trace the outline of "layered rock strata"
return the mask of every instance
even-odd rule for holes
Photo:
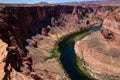
[[[84,65],[83,65],[88,71],[92,76],[99,80],[119,80],[120,78],[120,62],[119,64],[120,56],[120,32],[119,28],[120,22],[120,9],[117,9],[115,10],[107,16],[103,22],[103,24],[101,30],[97,32],[92,33],[81,40],[77,42],[76,41],[75,47],[76,55],[82,60],[83,60]]]
[[[45,62],[45,58],[50,56],[51,54],[50,50],[52,49],[56,40],[62,36],[67,34],[70,32],[78,30],[81,28],[81,25],[85,27],[87,25],[87,26],[95,23],[97,22],[92,22],[88,19],[89,15],[93,12],[91,8],[90,7],[86,8],[80,6],[76,6],[56,5],[39,5],[35,6],[31,5],[5,5],[0,7],[0,39],[6,43],[8,45],[7,48],[8,53],[6,55],[4,64],[1,68],[3,74],[1,78],[2,79],[7,80],[18,80],[24,78],[27,74],[26,80],[34,79],[37,80],[44,80],[48,79],[55,80],[60,80],[67,79],[63,70],[61,66],[56,59],[53,58],[53,59],[47,62]],[[59,65],[54,67],[53,66],[53,62],[55,63],[54,65]],[[87,24],[86,25],[86,21],[89,21],[89,24]],[[28,45],[27,49],[24,47]],[[32,69],[32,64],[34,65]],[[56,71],[52,71],[55,70],[56,68]],[[27,78],[28,76],[30,79]],[[29,55],[30,53],[31,57]],[[48,64],[51,63],[51,65]]]
[[[24,77],[27,75],[26,79],[27,80],[33,79],[38,80],[45,80],[49,79],[54,80],[62,80],[67,79],[63,70],[61,66],[55,58],[48,60],[45,63],[45,59],[51,55],[50,51],[53,47],[55,42],[62,36],[74,31],[87,28],[87,26],[89,26],[97,23],[96,18],[93,12],[94,10],[90,7],[75,6],[65,5],[48,5],[50,4],[42,5],[9,5],[1,4],[0,7],[0,39],[8,45],[7,49],[8,53],[7,53],[5,61],[3,61],[4,65],[2,66],[5,68],[0,70],[4,71],[3,73],[2,71],[4,77],[0,77],[4,79],[4,80],[8,79],[9,80],[14,80],[22,79],[14,75],[18,75]],[[27,78],[28,76],[30,79]],[[24,47],[27,46],[26,48]]]
[[[2,80],[4,78],[5,74],[4,70],[5,64],[5,60],[7,56],[7,52],[8,53],[6,49],[7,49],[8,45],[5,43],[0,39],[0,58],[1,56],[0,61],[0,67],[1,65],[0,71],[1,75],[0,76],[0,80]]]

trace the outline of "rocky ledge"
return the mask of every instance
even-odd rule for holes
[[[84,68],[86,68],[90,74],[94,77],[99,80],[120,80],[120,62],[119,64],[120,58],[120,22],[120,9],[116,9],[106,17],[106,18],[103,22],[103,24],[101,30],[96,32],[92,33],[81,40],[76,42],[75,45],[75,51],[77,56],[82,60],[83,60],[83,64]]]

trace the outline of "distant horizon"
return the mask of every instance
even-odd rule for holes
[[[0,0],[0,3],[13,4],[34,4],[43,2],[52,3],[59,3],[72,2],[76,2],[89,1],[104,1],[102,0],[8,0],[10,1],[6,0]]]

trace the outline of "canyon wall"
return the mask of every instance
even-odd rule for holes
[[[11,32],[11,34],[14,34],[15,40],[16,38],[17,40],[17,42],[22,49],[23,47],[24,46],[19,44],[23,44],[26,39],[37,33],[41,33],[42,27],[46,28],[48,24],[49,25],[53,25],[51,23],[51,18],[55,18],[53,19],[58,20],[61,16],[63,14],[65,15],[70,14],[72,15],[73,14],[77,15],[77,18],[82,19],[82,18],[87,16],[87,13],[91,13],[92,11],[92,9],[90,8],[84,8],[80,6],[75,7],[73,6],[62,6],[59,5],[55,6],[44,6],[36,7],[38,6],[30,7],[6,7],[1,10],[1,17],[4,17],[3,20],[5,23],[5,28],[9,29]],[[56,25],[60,25],[66,22],[56,22]],[[63,19],[60,21],[65,21],[64,18],[66,16],[63,16]],[[81,14],[77,12],[80,11],[81,13]],[[19,37],[19,38],[18,40],[17,38]],[[1,38],[3,38],[2,36]]]
[[[76,42],[75,46],[75,50],[77,55],[83,62],[82,66],[87,69],[90,74],[94,77],[99,80],[119,80],[120,78],[120,62],[119,64],[120,56],[120,35],[119,31],[120,33],[119,27],[120,29],[120,9],[116,9],[112,12],[104,19],[103,24],[101,30],[96,32],[92,33],[81,40]]]
[[[104,9],[104,6],[100,7],[101,8],[95,7],[83,6],[61,5],[48,5],[50,4],[44,5],[9,5],[1,4],[0,7],[0,36],[1,42],[6,44],[7,46],[1,49],[5,51],[6,52],[4,57],[5,61],[1,61],[4,63],[3,68],[1,68],[3,74],[1,78],[2,79],[3,78],[4,80],[9,79],[13,80],[12,78],[16,79],[17,80],[22,77],[23,78],[27,80],[29,80],[33,78],[37,80],[45,79],[44,80],[51,78],[52,80],[55,80],[51,77],[54,77],[56,74],[56,77],[62,80],[64,79],[64,77],[60,77],[56,72],[53,72],[52,76],[50,76],[52,71],[55,70],[52,68],[50,73],[49,68],[50,70],[49,65],[48,66],[49,61],[44,63],[44,65],[48,70],[39,71],[40,69],[38,68],[40,65],[43,69],[43,64],[38,62],[43,62],[42,58],[43,56],[42,55],[48,56],[48,54],[46,55],[44,50],[48,51],[46,47],[51,46],[51,41],[53,46],[56,40],[55,37],[50,37],[53,36],[53,32],[58,39],[62,36],[74,31],[84,28],[84,29],[90,26],[99,22],[100,21],[97,21],[98,18],[102,20],[105,16],[101,14],[103,13],[107,14],[107,12],[110,12],[114,9],[110,7]],[[38,74],[34,73],[35,69],[31,68],[33,67],[31,66],[37,63],[38,63],[40,64],[35,65],[38,69]],[[28,44],[33,47],[24,48],[29,45]],[[33,58],[28,54],[26,53],[31,53]],[[58,65],[56,68],[59,70]],[[23,74],[27,74],[27,77],[24,75]],[[100,15],[98,15],[98,14],[100,10]],[[16,78],[15,75],[19,75]],[[41,48],[41,50],[37,49]],[[46,78],[42,77],[45,76]],[[38,41],[42,40],[41,41],[41,42]],[[40,74],[40,76],[37,75]],[[45,44],[42,43],[47,43]],[[47,45],[45,46],[42,45]],[[34,64],[33,62],[34,59]]]
[[[3,50],[7,50],[5,54],[5,56],[0,56],[5,58],[3,68],[2,66],[2,71],[3,73],[1,79],[8,80],[17,80],[20,78],[20,80],[23,78],[24,80],[25,75],[23,75],[23,73],[25,74],[29,74],[30,72],[34,72],[34,71],[31,65],[33,64],[32,62],[32,58],[29,56],[28,51],[25,47],[25,46],[29,44],[26,41],[26,39],[30,38],[38,33],[41,34],[46,35],[47,37],[48,33],[52,27],[58,27],[63,26],[63,27],[70,23],[72,24],[67,27],[72,26],[72,27],[77,26],[79,30],[80,26],[80,20],[81,22],[83,18],[84,19],[82,23],[84,22],[83,26],[90,25],[90,21],[88,25],[87,23],[86,25],[87,17],[89,17],[88,13],[89,14],[93,12],[93,11],[90,7],[86,8],[84,8],[80,6],[71,6],[59,5],[41,6],[29,6],[25,7],[13,6],[8,6],[6,5],[5,7],[1,7],[0,10],[0,38],[7,46],[4,48],[0,48]],[[41,78],[36,75],[36,74],[30,76],[28,75],[27,76],[25,80],[30,80],[31,76],[35,79],[38,80]],[[18,75],[17,77],[14,75]],[[2,52],[1,54],[3,54]],[[49,26],[51,27],[48,27]],[[20,72],[22,73],[19,73]]]
[[[120,26],[120,22],[119,24],[120,20],[120,9],[116,9],[116,10],[109,14],[105,19],[103,23],[103,24],[101,31],[102,35],[103,34],[106,39],[113,39],[115,41],[116,38],[118,41],[120,33],[119,31],[120,29],[119,30]]]

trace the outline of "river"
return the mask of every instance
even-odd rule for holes
[[[61,52],[60,60],[66,72],[71,79],[72,80],[93,80],[93,78],[89,77],[86,75],[85,74],[83,71],[81,71],[77,65],[76,61],[76,57],[74,49],[75,40],[76,42],[79,38],[79,40],[83,38],[92,32],[99,30],[100,30],[101,26],[92,26],[92,28],[86,30],[80,31],[77,32],[64,37],[58,44],[59,50],[60,54]]]

